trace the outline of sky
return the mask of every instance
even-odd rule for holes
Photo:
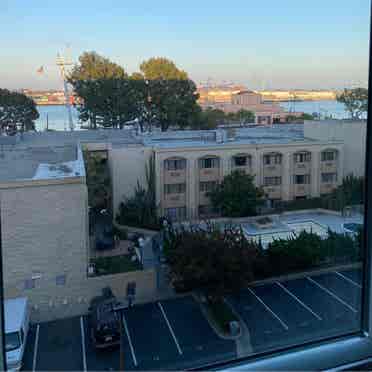
[[[142,61],[154,56],[163,56],[171,59],[197,83],[206,82],[209,78],[212,83],[232,82],[245,85],[252,89],[330,89],[366,85],[368,74],[370,0],[267,0],[263,1],[243,0],[224,1],[198,0],[176,1],[172,0],[73,0],[54,1],[44,0],[0,0],[0,88],[62,89],[62,83],[55,61],[58,52],[69,55],[72,61],[76,63],[81,52],[93,50],[119,64],[129,73],[137,71]],[[37,69],[44,65],[44,74],[38,74]]]

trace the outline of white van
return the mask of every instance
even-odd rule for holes
[[[7,366],[7,370],[20,370],[22,364],[22,360],[26,344],[27,336],[29,328],[29,320],[30,316],[29,311],[28,301],[26,297],[22,297],[18,298],[5,300],[4,305],[5,312],[4,316],[5,324],[5,346]]]

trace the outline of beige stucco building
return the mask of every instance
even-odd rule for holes
[[[90,299],[98,294],[103,286],[110,285],[118,296],[124,295],[125,283],[136,280],[138,299],[149,300],[156,296],[156,272],[152,270],[91,278],[86,274],[89,257],[88,220],[88,199],[82,148],[86,147],[90,151],[104,151],[107,155],[113,191],[113,208],[115,214],[123,198],[133,195],[137,182],[145,185],[146,165],[152,156],[155,161],[156,195],[159,215],[166,215],[175,220],[203,218],[214,214],[207,193],[234,169],[253,175],[257,186],[262,186],[268,200],[287,200],[319,196],[328,193],[341,183],[345,174],[363,175],[364,155],[365,122],[330,122],[309,122],[304,125],[287,125],[261,126],[234,130],[154,132],[150,134],[139,134],[131,130],[109,130],[62,132],[26,133],[21,136],[0,138],[0,199],[4,270],[5,297],[27,296],[33,304],[33,319],[46,320],[85,312]]]

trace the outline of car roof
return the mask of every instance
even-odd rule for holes
[[[4,305],[5,312],[4,316],[5,320],[5,332],[7,333],[19,331],[22,325],[27,307],[27,297],[20,297],[18,298],[5,300]]]

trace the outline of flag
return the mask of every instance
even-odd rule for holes
[[[37,70],[38,75],[39,74],[43,74],[44,72],[44,66],[42,66],[38,69]]]

